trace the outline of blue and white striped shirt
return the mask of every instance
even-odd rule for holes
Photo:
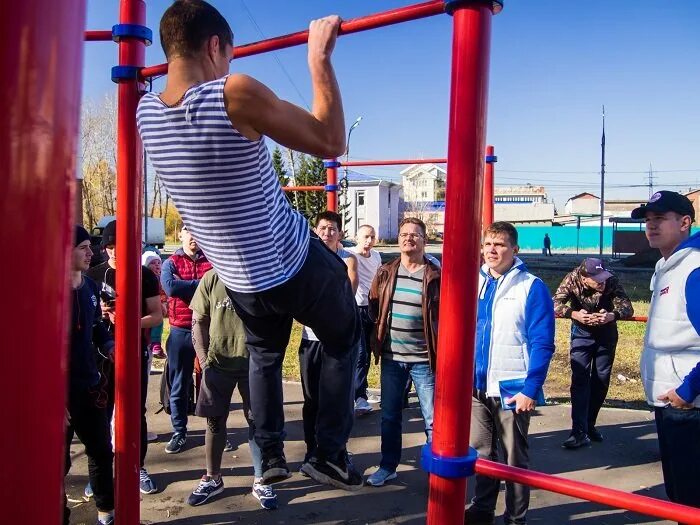
[[[270,155],[263,136],[257,141],[251,141],[240,134],[229,120],[224,101],[225,77],[189,88],[180,106],[169,108],[153,93],[144,94],[137,111],[138,129],[151,162],[183,220],[227,288],[240,293],[260,292],[284,283],[296,274],[304,263],[308,250],[309,229],[305,218],[290,206],[284,195],[272,166]]]

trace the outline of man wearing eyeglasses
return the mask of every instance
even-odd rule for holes
[[[369,316],[377,322],[370,342],[376,363],[381,358],[381,395],[382,403],[381,426],[381,460],[379,468],[366,479],[368,485],[378,487],[397,477],[396,471],[401,457],[402,441],[402,414],[405,387],[410,376],[414,383],[424,421],[427,443],[432,440],[433,413],[440,278],[440,268],[425,257],[426,226],[420,219],[410,217],[403,220],[399,226],[399,239],[400,257],[380,267],[374,280],[369,295]]]

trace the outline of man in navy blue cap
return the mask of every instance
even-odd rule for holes
[[[697,467],[700,463],[700,300],[700,234],[691,235],[691,226],[695,218],[695,210],[687,197],[671,191],[661,191],[654,194],[647,203],[633,210],[632,218],[645,218],[647,238],[651,247],[660,249],[662,257],[657,263],[650,287],[652,294],[641,362],[641,373],[648,404],[654,407],[665,486],[668,497],[675,502],[700,508],[700,491],[698,485]]]

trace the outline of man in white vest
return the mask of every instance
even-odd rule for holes
[[[543,400],[542,388],[554,350],[554,312],[550,292],[541,280],[528,272],[523,262],[516,255],[518,251],[518,232],[512,224],[505,222],[495,222],[485,230],[482,245],[484,264],[480,270],[475,351],[475,369],[472,403],[470,445],[484,458],[498,462],[499,447],[503,452],[503,463],[520,468],[529,468],[528,432],[531,412],[535,409],[538,399]],[[495,521],[495,509],[501,481],[477,474],[474,498],[465,515],[465,522],[471,525],[492,525]],[[525,524],[529,503],[529,487],[506,481],[504,524]]]
[[[687,197],[671,191],[660,191],[651,196],[648,203],[632,211],[632,218],[645,219],[647,238],[651,247],[659,249],[663,258],[657,262],[650,286],[652,294],[641,362],[641,373],[648,404],[654,406],[665,487],[668,497],[676,503],[700,507],[697,470],[700,460],[700,234],[690,235],[691,225],[695,218],[695,210]]]

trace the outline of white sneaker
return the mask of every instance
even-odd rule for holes
[[[368,404],[378,404],[381,402],[381,398],[379,395],[373,394],[369,394],[367,400]]]
[[[355,402],[354,408],[356,415],[363,415],[367,414],[373,410],[373,407],[369,404],[367,400],[363,398],[358,398]]]
[[[149,442],[153,442],[157,441],[158,437],[158,434],[149,431],[148,433],[147,431],[147,441]]]

